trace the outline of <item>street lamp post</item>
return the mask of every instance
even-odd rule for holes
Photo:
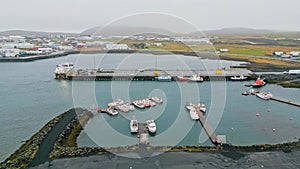
[[[231,128],[231,144],[233,144],[234,131],[234,128]]]

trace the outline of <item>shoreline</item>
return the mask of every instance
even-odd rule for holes
[[[292,65],[286,66],[288,65],[280,65],[272,63],[261,63],[252,60],[255,56],[247,56],[243,57],[244,55],[237,54],[237,55],[220,54],[213,52],[203,52],[195,51],[175,50],[78,50],[74,51],[67,51],[45,55],[40,55],[16,58],[0,58],[0,62],[30,62],[38,60],[67,56],[71,54],[103,54],[107,53],[108,54],[112,53],[121,54],[129,54],[138,53],[142,54],[165,55],[178,55],[198,57],[205,59],[225,60],[232,61],[247,62],[251,64],[240,65],[239,68],[244,68],[250,70],[254,72],[282,72],[288,69],[295,69],[299,68],[299,65],[292,66]],[[294,64],[289,61],[279,60],[278,59],[274,61],[279,61],[286,62],[292,64]],[[258,58],[258,59],[275,60],[271,58]]]
[[[83,126],[93,117],[88,110],[80,108],[73,108],[50,120],[50,121],[40,130],[29,139],[23,145],[0,164],[0,168],[10,168],[15,167],[20,168],[37,166],[51,160],[66,158],[108,154],[117,153],[135,153],[143,157],[148,157],[155,153],[164,152],[237,152],[235,151],[244,152],[259,152],[282,151],[287,153],[293,150],[300,150],[300,139],[297,141],[275,144],[263,144],[247,146],[232,145],[226,144],[215,146],[162,146],[140,145],[125,146],[108,148],[105,149],[101,147],[78,147],[76,142],[78,134],[83,130]]]
[[[244,68],[250,70],[254,72],[281,72],[286,71],[289,69],[299,69],[299,65],[297,63],[293,63],[289,61],[275,59],[275,61],[278,61],[284,62],[291,65],[282,65],[270,62],[271,63],[262,63],[252,60],[256,57],[250,56],[252,57],[241,55],[236,55],[220,54],[213,52],[206,52],[178,50],[78,50],[74,51],[68,51],[62,52],[46,55],[32,56],[16,58],[0,58],[0,62],[30,62],[38,60],[55,58],[60,57],[67,56],[71,54],[106,54],[104,53],[129,54],[138,53],[142,54],[165,55],[178,55],[198,57],[205,59],[209,59],[233,61],[247,62],[251,64],[245,64],[237,67]],[[270,60],[274,61],[274,59],[270,58],[261,58],[257,57],[257,59],[261,59]]]

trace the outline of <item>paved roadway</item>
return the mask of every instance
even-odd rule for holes
[[[98,169],[147,169],[165,169],[163,168],[178,169],[213,168],[248,169],[259,169],[263,168],[282,169],[296,169],[300,168],[300,149],[289,153],[285,153],[280,151],[276,152],[266,152],[248,153],[234,152],[210,153],[206,152],[202,153],[174,152],[165,153],[148,158],[128,158],[112,155],[105,155],[85,157],[71,158],[55,160],[49,163],[48,162],[34,168],[40,169],[48,168],[55,169],[61,168],[68,169],[77,169],[81,168]]]

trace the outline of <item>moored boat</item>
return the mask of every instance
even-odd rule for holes
[[[259,93],[259,90],[256,90],[252,89],[248,91],[250,92],[249,93],[252,95],[257,95],[255,94]]]
[[[163,103],[163,100],[157,97],[151,97],[150,99],[156,103],[160,104]]]
[[[116,109],[122,112],[126,112],[125,113],[130,111],[130,110],[127,105],[123,104],[124,105],[120,105],[114,108],[116,108]]]
[[[181,76],[177,76],[177,81],[185,82],[189,80],[189,78]]]
[[[168,82],[172,81],[172,77],[169,75],[165,75],[161,76],[155,77],[155,80],[158,81]]]
[[[147,127],[149,132],[153,134],[156,133],[156,124],[154,120],[148,120],[147,123]]]
[[[141,109],[145,108],[145,106],[143,102],[139,100],[134,101],[132,102],[134,106],[135,106]]]
[[[192,120],[198,120],[199,118],[198,112],[197,112],[195,108],[193,108],[189,110],[190,116]]]
[[[118,111],[113,109],[114,108],[108,108],[107,110],[108,114],[113,115],[111,116],[115,116],[118,115]]]
[[[124,102],[122,99],[117,99],[116,101],[109,103],[108,102],[108,107],[112,107],[117,106],[125,103]]]
[[[57,66],[54,72],[56,80],[57,79],[66,79],[67,77],[67,73],[69,73],[72,69],[73,71],[74,66],[73,63],[66,63],[68,62],[64,63],[57,65]]]
[[[256,95],[257,97],[262,99],[267,100],[271,99],[273,96],[270,92],[265,92],[263,93],[257,93]]]
[[[243,81],[247,79],[248,78],[242,75],[238,76],[240,77],[234,76],[235,77],[230,77],[230,80],[233,81]]]
[[[255,83],[251,85],[254,89],[255,88],[261,87],[266,85],[266,81],[265,83],[264,80],[259,78],[255,81]]]
[[[187,110],[193,110],[191,109],[199,110],[204,113],[206,112],[206,105],[204,104],[200,104],[200,103],[197,105],[195,105],[189,102],[187,102],[185,106]]]
[[[198,104],[198,106],[199,110],[203,112],[204,114],[206,112],[206,108],[205,104]]]
[[[251,94],[250,93],[249,91],[244,91],[246,92],[242,92],[242,95],[246,96]]]
[[[194,109],[194,105],[192,103],[188,102],[186,102],[185,108],[188,110]]]
[[[203,82],[204,80],[204,78],[197,74],[195,75],[194,75],[187,80],[190,82]]]
[[[129,104],[125,104],[125,106],[127,106],[130,111],[134,111],[135,109],[135,107],[134,106]]]
[[[185,108],[189,111],[191,118],[191,119],[195,120],[199,119],[199,115],[198,114],[199,112],[206,113],[206,105],[204,104],[200,104],[200,103],[197,105],[195,105],[189,102],[187,102],[185,106]]]
[[[137,133],[138,131],[138,122],[133,116],[133,118],[130,122],[130,129],[131,133]]]

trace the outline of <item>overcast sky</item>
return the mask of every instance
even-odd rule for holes
[[[243,27],[278,30],[291,30],[300,31],[300,0],[146,0],[53,0],[1,0],[0,17],[0,31],[15,29],[49,31],[80,32],[92,27],[104,25],[128,16],[140,13],[148,12],[163,13],[186,20],[202,30],[218,29],[228,27]],[[132,26],[139,25],[151,25],[151,21],[145,20],[143,21],[132,21],[125,24]],[[155,23],[154,27],[160,27],[160,23],[165,24],[169,21],[163,20]],[[186,32],[185,26],[178,26],[178,31]]]

